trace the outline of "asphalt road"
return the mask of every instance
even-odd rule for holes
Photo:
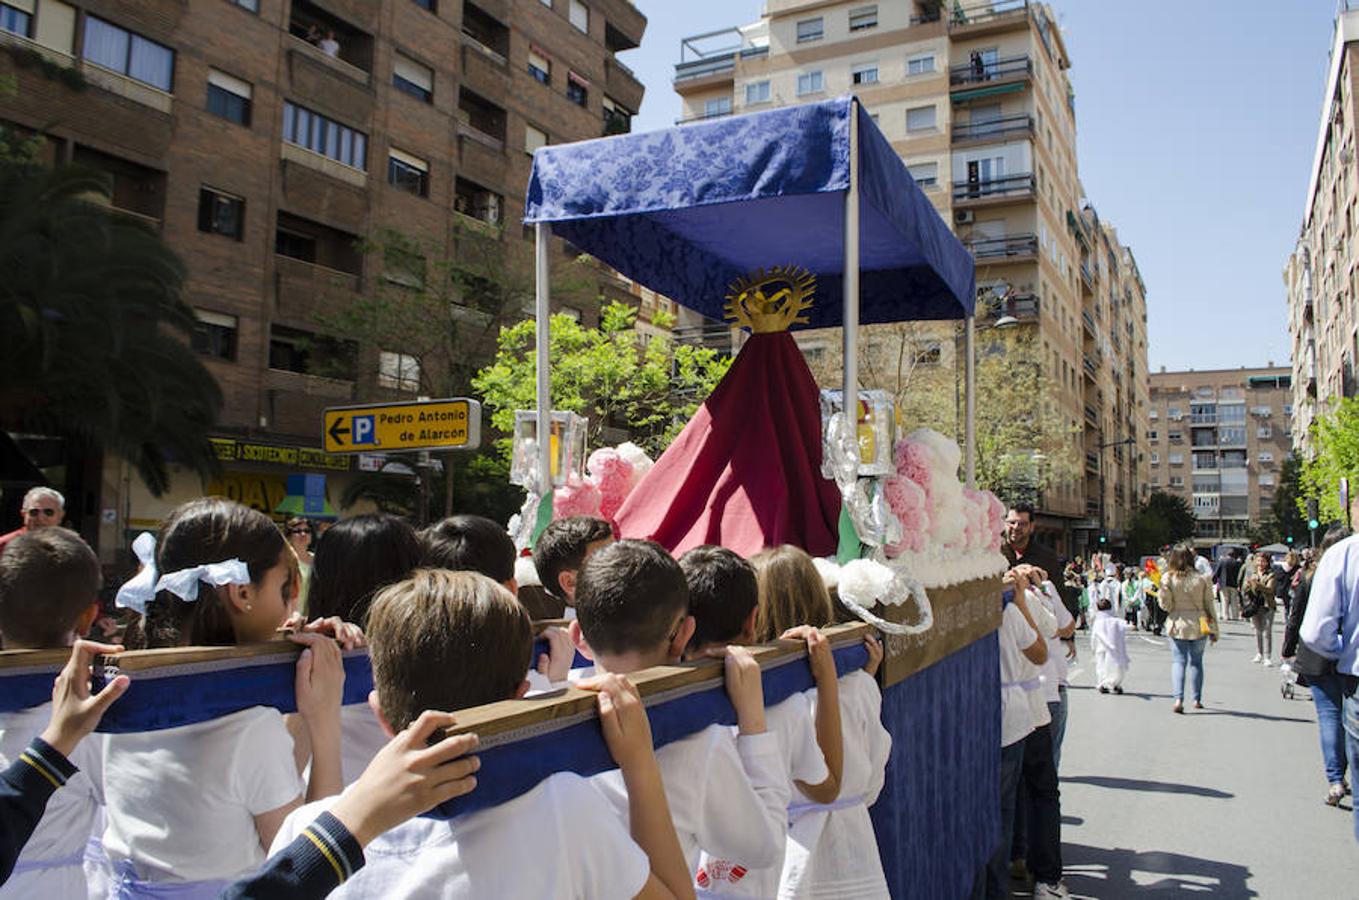
[[[1205,650],[1204,710],[1174,716],[1170,691],[1170,651],[1165,641],[1140,632],[1129,632],[1130,669],[1123,696],[1099,694],[1093,687],[1093,665],[1086,632],[1077,632],[1078,659],[1073,668],[1069,721],[1061,767],[1064,860],[1067,884],[1074,897],[1117,898],[1145,896],[1359,900],[1359,846],[1353,836],[1349,797],[1339,810],[1323,805],[1326,784],[1310,692],[1299,687],[1293,700],[1281,697],[1279,669],[1252,664],[1254,637],[1249,623],[1226,623],[1221,641]],[[1276,657],[1282,641],[1281,628],[1275,634]]]

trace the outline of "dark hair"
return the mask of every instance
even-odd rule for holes
[[[1008,511],[1027,515],[1030,522],[1034,520],[1035,514],[1035,510],[1032,504],[1025,501],[1021,501],[1015,503],[1009,504]]]
[[[697,649],[709,644],[730,642],[739,637],[744,623],[758,606],[759,590],[756,574],[753,566],[731,550],[716,545],[704,545],[688,550],[678,561],[685,578],[689,597],[689,612],[696,620],[695,631],[688,645],[690,649]]]
[[[223,498],[210,497],[189,501],[173,511],[162,529],[156,550],[156,570],[162,575],[198,565],[239,558],[246,563],[252,583],[258,584],[266,572],[279,564],[288,549],[282,533],[267,516],[251,508]],[[141,638],[147,648],[193,645],[232,645],[237,641],[223,591],[199,583],[198,599],[188,602],[167,591],[161,591],[147,604]]]
[[[598,652],[616,654],[632,651],[649,651],[661,645],[674,625],[676,618],[687,613],[688,591],[684,574],[678,564],[661,545],[649,541],[625,540],[611,544],[591,555],[579,574],[576,595],[576,610],[581,631],[592,649]]]
[[[580,569],[589,544],[614,537],[612,527],[608,521],[598,517],[581,515],[563,518],[551,522],[539,536],[533,550],[533,560],[542,588],[557,599],[565,600],[561,593],[559,576],[562,572]]]
[[[382,588],[405,578],[420,565],[422,546],[413,528],[400,518],[386,514],[366,514],[340,521],[325,532],[316,545],[307,598],[307,615],[314,617],[337,616],[346,621],[364,625],[373,596]]]
[[[421,531],[420,538],[423,546],[422,565],[432,568],[478,572],[502,584],[514,579],[516,554],[513,540],[502,526],[485,517],[473,515],[456,515],[445,519]]]
[[[1107,611],[1112,609],[1112,604],[1109,599],[1101,597],[1097,601],[1096,606],[1098,610]]]
[[[13,539],[0,555],[0,635],[7,643],[37,649],[62,647],[81,614],[98,601],[98,593],[102,580],[100,567],[94,552],[77,533],[61,527],[50,527],[22,533]]]
[[[527,612],[504,587],[478,572],[419,569],[408,578],[382,589],[373,601],[367,634],[373,677],[383,715],[394,730],[403,729],[428,709],[451,711],[512,698],[523,680],[533,644],[532,627]]]
[[[1318,558],[1337,543],[1351,536],[1354,533],[1349,528],[1341,524],[1336,524],[1329,527],[1325,533],[1319,545],[1319,549],[1317,555]]]

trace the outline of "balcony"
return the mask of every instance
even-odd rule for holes
[[[986,2],[954,3],[949,13],[949,30],[954,33],[955,40],[961,37],[960,33],[977,36],[1022,26],[1027,27],[1029,0],[993,0]]]
[[[983,318],[993,320],[1005,316],[1013,317],[1022,323],[1038,321],[1039,315],[1039,296],[1032,294],[1019,294],[1009,296],[1002,300],[992,303],[984,311]]]
[[[1083,310],[1081,316],[1084,329],[1087,336],[1092,338],[1097,339],[1098,335],[1094,319],[1090,312]]]
[[[978,260],[998,261],[1009,258],[1030,259],[1038,254],[1038,242],[1035,234],[1018,233],[992,237],[982,237],[967,239],[964,243],[969,252]]]
[[[1099,423],[1098,412],[1095,407],[1088,405],[1084,405],[1084,413],[1086,421],[1093,426],[1098,427]]]
[[[1093,381],[1096,379],[1098,370],[1097,364],[1092,358],[1089,353],[1082,353],[1083,371],[1086,377]]]
[[[720,111],[702,113],[691,116],[683,117],[675,120],[675,125],[681,125],[727,117],[733,115],[733,110],[729,109],[724,109]]]
[[[1034,122],[1033,117],[1027,114],[1020,114],[982,121],[954,124],[952,131],[952,140],[954,144],[974,143],[1009,140],[1022,136],[1029,137],[1033,136]]]
[[[643,101],[644,88],[632,70],[614,57],[605,57],[605,92],[626,108],[639,109]]]
[[[1034,176],[1031,172],[982,180],[953,181],[953,199],[956,204],[974,203],[988,201],[1008,201],[1034,197],[1036,186]]]
[[[463,2],[462,30],[461,39],[464,46],[472,49],[498,65],[506,67],[510,49],[510,29],[499,20],[473,3]]]
[[[374,40],[371,35],[357,29],[319,6],[304,0],[293,0],[288,27],[290,38],[290,53],[323,65],[366,87],[370,84],[373,65]],[[333,52],[327,51],[328,42],[334,42]]]
[[[1032,62],[1028,54],[987,61],[979,56],[964,64],[950,67],[950,86],[984,84],[995,82],[1005,82],[1032,77]]]
[[[1097,454],[1093,452],[1087,452],[1085,455],[1085,469],[1087,473],[1097,475],[1099,474],[1099,458]]]
[[[1082,283],[1087,292],[1093,293],[1098,279],[1098,270],[1086,259],[1082,259],[1079,266]]]
[[[768,56],[768,44],[755,45],[747,35],[736,27],[686,37],[681,40],[681,61],[676,64],[673,84],[676,91],[682,93],[689,90],[711,87],[732,81],[737,61]]]
[[[360,288],[360,275],[284,255],[275,255],[275,281],[277,310],[284,318],[306,322],[322,309],[346,308],[357,301]]]

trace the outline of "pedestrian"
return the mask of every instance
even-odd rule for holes
[[[1284,619],[1286,623],[1290,614],[1292,599],[1292,590],[1300,565],[1297,551],[1289,550],[1281,564],[1275,566],[1276,581],[1275,586],[1276,601],[1284,607]]]
[[[1221,605],[1220,617],[1224,621],[1233,621],[1239,614],[1240,591],[1237,586],[1242,566],[1239,556],[1241,550],[1232,548],[1219,558],[1213,570],[1213,581],[1218,591]]]
[[[1323,802],[1336,807],[1349,791],[1346,781],[1347,764],[1342,709],[1344,697],[1344,686],[1334,661],[1321,656],[1299,641],[1299,630],[1308,607],[1309,594],[1319,556],[1310,556],[1300,568],[1298,581],[1293,590],[1293,598],[1285,629],[1282,657],[1290,660],[1300,685],[1308,687],[1313,699],[1319,728],[1321,749],[1328,790]],[[1320,553],[1324,555],[1327,549],[1350,535],[1350,530],[1336,524],[1328,530],[1320,545]]]
[[[1172,641],[1172,673],[1173,713],[1182,714],[1186,675],[1189,676],[1194,709],[1202,709],[1203,667],[1202,661],[1205,639],[1217,642],[1218,625],[1209,582],[1196,571],[1193,562],[1193,551],[1182,545],[1171,549],[1167,561],[1167,571],[1162,575],[1158,603],[1167,616],[1166,625]]]
[[[1111,690],[1116,694],[1123,694],[1122,684],[1130,664],[1126,646],[1126,623],[1115,616],[1111,602],[1106,597],[1098,600],[1097,609],[1090,636],[1092,652],[1095,660],[1097,686],[1100,694],[1108,694]]]
[[[1275,617],[1276,603],[1275,588],[1277,577],[1266,554],[1255,555],[1255,571],[1246,577],[1242,598],[1242,615],[1250,619],[1255,630],[1257,653],[1251,662],[1260,663],[1266,667],[1272,666],[1273,636],[1272,631]]]
[[[300,579],[298,601],[298,608],[306,612],[313,563],[314,559],[311,549],[313,541],[313,533],[311,525],[307,519],[300,517],[288,518],[285,528],[285,535],[289,546],[298,560]]]
[[[1005,521],[1005,540],[1001,549],[1011,567],[1022,564],[1034,566],[1043,571],[1045,578],[1056,584],[1059,577],[1066,569],[1055,551],[1034,540],[1035,527],[1033,506],[1025,502],[1010,504]],[[1077,611],[1077,593],[1070,588],[1058,589],[1068,609],[1074,616]]]
[[[1142,600],[1139,582],[1136,571],[1133,567],[1128,566],[1122,569],[1121,578],[1122,605],[1124,621],[1136,628]]]
[[[24,521],[20,528],[0,536],[0,554],[4,551],[6,545],[21,534],[43,528],[61,525],[64,519],[64,496],[50,487],[38,486],[30,489],[25,493],[21,505],[21,515]]]

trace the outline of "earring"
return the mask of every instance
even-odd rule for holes
[[[244,606],[246,611],[251,611],[253,608],[252,604],[248,603]]]

